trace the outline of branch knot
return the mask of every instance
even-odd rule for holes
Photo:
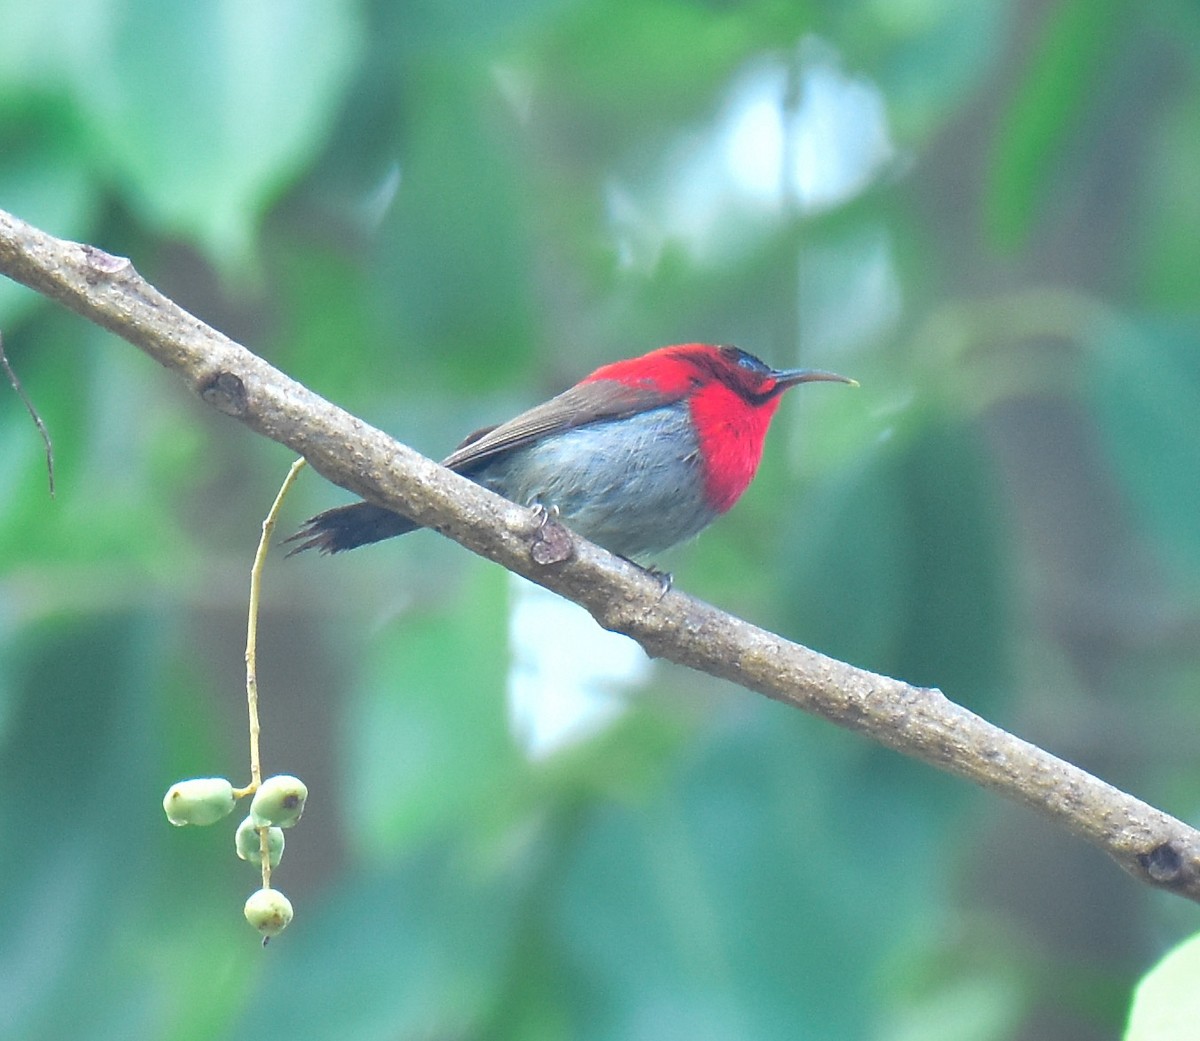
[[[81,244],[80,248],[84,256],[87,271],[85,276],[89,284],[94,285],[103,279],[123,273],[132,267],[131,261],[127,258],[114,255],[89,244]]]
[[[200,384],[199,393],[204,401],[219,411],[235,417],[242,417],[248,411],[248,397],[244,382],[239,376],[227,371],[218,371],[205,378]]]

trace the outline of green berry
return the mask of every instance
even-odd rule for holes
[[[240,824],[235,835],[235,844],[238,857],[256,866],[261,866],[261,849],[259,831],[251,817],[247,817]],[[269,863],[271,868],[277,867],[280,862],[285,844],[285,835],[279,827],[270,827],[268,833]]]
[[[255,794],[250,809],[250,818],[256,827],[271,826],[286,828],[293,826],[300,818],[304,810],[308,789],[298,778],[287,775],[278,775],[269,778],[262,783]]]
[[[247,921],[266,938],[274,937],[284,930],[293,918],[293,909],[291,903],[280,891],[273,889],[259,889],[249,897],[244,906],[244,915]]]
[[[196,778],[178,782],[171,787],[164,797],[163,806],[169,821],[175,826],[194,825],[211,825],[231,812],[235,804],[232,785],[225,778]]]

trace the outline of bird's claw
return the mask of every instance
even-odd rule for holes
[[[574,552],[574,546],[569,534],[563,525],[557,521],[559,513],[557,505],[548,507],[537,501],[531,508],[536,524],[530,545],[530,554],[535,563],[544,566],[569,560]]]
[[[671,572],[662,570],[654,566],[649,566],[644,568],[648,575],[658,580],[661,590],[659,598],[661,600],[673,588],[673,575]]]
[[[673,588],[673,573],[663,570],[653,565],[644,565],[627,557],[621,557],[648,576],[658,580],[660,587],[659,601]]]
[[[553,521],[557,521],[560,512],[557,505],[553,505],[549,507],[540,502],[535,501],[530,507],[538,526],[538,531],[542,530]]]

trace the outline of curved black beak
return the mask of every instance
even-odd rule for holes
[[[823,381],[840,382],[856,387],[860,385],[857,380],[828,371],[812,369],[788,369],[774,371],[772,375],[779,389],[783,389],[799,383]]]

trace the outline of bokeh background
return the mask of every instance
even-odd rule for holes
[[[603,362],[687,339],[737,343],[777,365],[811,364],[857,376],[862,388],[803,387],[784,400],[757,482],[733,514],[664,561],[680,588],[851,663],[944,689],[953,699],[1185,819],[1200,821],[1200,88],[1200,10],[1189,0],[709,0],[295,0],[0,0],[0,206],[58,234],[126,255],[163,291],[314,389],[436,458],[468,431],[545,398]],[[261,522],[291,457],[211,410],[129,345],[0,280],[0,325],[10,357],[54,435],[58,497],[48,499],[42,444],[14,393],[0,394],[0,1032],[5,1039],[731,1039],[1087,1041],[1120,1037],[1132,984],[1170,944],[1200,926],[1194,906],[1144,889],[1090,848],[992,795],[732,686],[661,664],[427,531],[340,559],[270,557],[259,658],[267,771],[301,774],[313,793],[275,879],[297,906],[295,924],[264,952],[240,915],[256,875],[232,856],[232,826],[172,830],[159,800],[178,777],[247,774],[242,664],[248,571]],[[284,528],[348,497],[309,473],[285,510]]]

